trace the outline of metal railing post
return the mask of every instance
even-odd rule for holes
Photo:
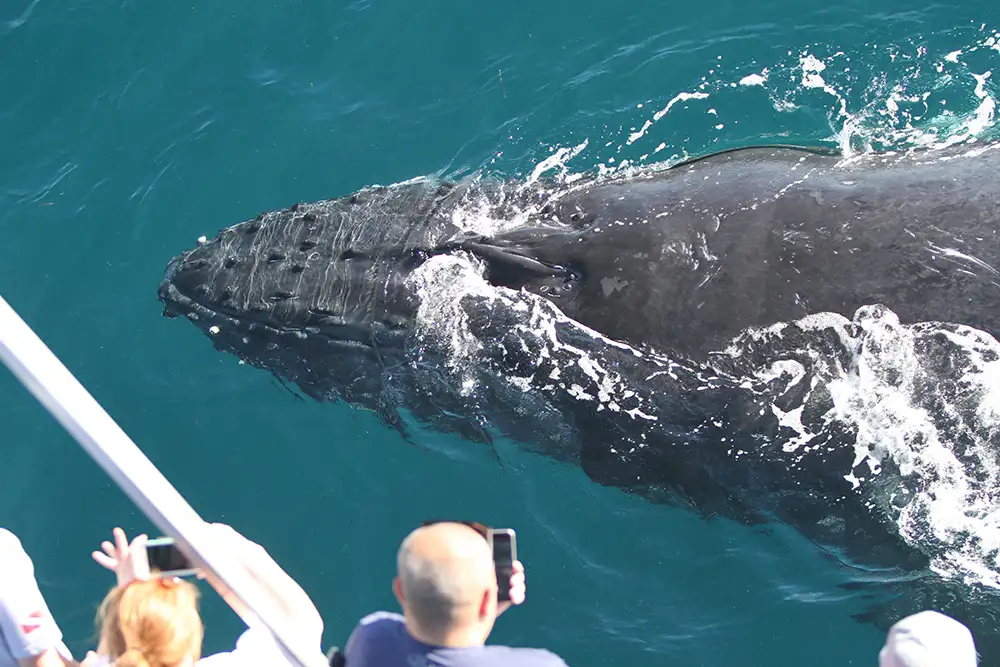
[[[173,537],[181,550],[199,567],[212,574],[228,590],[219,590],[220,594],[231,594],[252,611],[252,618],[242,617],[248,626],[262,623],[272,634],[287,656],[300,667],[329,667],[326,658],[319,649],[309,650],[302,645],[299,635],[292,633],[287,620],[265,603],[264,592],[243,566],[211,541],[205,531],[209,526],[194,510],[118,425],[1,296],[0,298],[0,359],[22,383],[84,448],[163,534]]]

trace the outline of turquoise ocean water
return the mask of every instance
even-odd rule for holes
[[[788,2],[638,3],[561,2],[499,4],[440,2],[143,3],[132,0],[4,0],[0,10],[0,291],[204,517],[229,523],[265,546],[311,592],[326,620],[326,645],[342,643],[359,617],[378,608],[396,609],[390,586],[398,541],[422,518],[458,515],[516,528],[528,578],[528,603],[501,618],[491,640],[550,647],[573,665],[874,665],[882,633],[850,619],[861,607],[840,585],[852,575],[787,529],[756,530],[648,503],[592,484],[579,470],[526,454],[509,442],[489,448],[435,435],[411,446],[367,412],[299,400],[268,376],[217,352],[192,326],[161,317],[155,290],[168,260],[198,239],[266,210],[429,174],[461,175],[477,171],[525,179],[541,164],[569,174],[652,162],[753,143],[811,143],[860,150],[992,136],[1000,9],[985,0],[936,4],[897,0],[817,4]],[[112,580],[88,555],[119,524],[132,533],[152,526],[6,370],[0,373],[0,522],[18,534],[35,560],[39,579],[72,648],[80,655],[92,645],[94,608]],[[206,651],[226,650],[239,632],[240,621],[208,592]]]

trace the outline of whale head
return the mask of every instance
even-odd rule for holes
[[[425,250],[454,235],[457,229],[439,212],[456,188],[426,181],[396,187],[370,188],[338,199],[302,204],[266,213],[222,230],[219,234],[174,258],[168,265],[158,291],[166,317],[186,317],[213,341],[216,348],[271,371],[317,398],[341,398],[363,402],[379,389],[381,373],[401,351],[413,318],[416,296],[405,284],[407,275],[421,263]]]
[[[492,238],[462,232],[451,219],[468,185],[418,180],[395,186],[370,188],[337,199],[301,204],[265,213],[225,229],[169,261],[158,292],[166,317],[185,317],[211,339],[217,348],[294,383],[315,399],[344,399],[356,404],[369,405],[384,388],[387,373],[402,367],[420,299],[409,277],[433,255],[464,252],[481,260],[491,284],[550,296],[558,306],[568,302],[572,284],[580,275],[553,262],[539,261],[520,249],[547,231],[542,228],[520,229],[511,235]]]

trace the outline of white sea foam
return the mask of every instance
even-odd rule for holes
[[[743,86],[763,86],[767,79],[766,72],[761,74],[752,74],[744,77],[738,82]]]
[[[595,402],[595,411],[622,411],[623,401],[637,398],[625,379],[613,368],[605,368],[603,361],[586,350],[565,342],[557,331],[557,324],[567,325],[597,343],[622,350],[641,358],[642,353],[569,319],[549,301],[535,295],[490,285],[484,278],[482,263],[464,254],[432,257],[410,276],[421,301],[417,316],[418,327],[425,338],[435,340],[446,349],[449,368],[460,377],[464,393],[469,394],[479,386],[477,372],[482,344],[470,330],[463,299],[469,296],[483,297],[490,307],[516,314],[513,332],[521,337],[521,350],[526,353],[537,350],[534,367],[543,367],[557,356],[581,370],[587,385],[562,382],[567,367],[558,367],[537,377],[512,376],[507,379],[523,391],[533,388],[558,387],[577,400]],[[628,410],[633,419],[655,421],[656,417],[640,407]]]
[[[875,467],[890,458],[915,492],[907,499],[894,501],[903,505],[897,519],[900,534],[911,543],[923,547],[933,554],[933,567],[943,575],[1000,587],[1000,507],[1000,475],[995,454],[999,424],[997,407],[1000,402],[1000,344],[990,336],[967,327],[932,325],[904,327],[895,322],[878,322],[869,329],[865,352],[856,359],[857,371],[831,381],[828,387],[836,405],[831,416],[857,426],[857,455]],[[934,371],[942,354],[954,359],[950,376],[942,377]],[[932,337],[948,341],[930,347],[932,355],[924,350]]]

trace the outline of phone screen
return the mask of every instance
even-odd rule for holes
[[[172,538],[158,538],[148,540],[146,546],[147,557],[151,572],[165,574],[189,574],[193,572],[194,568],[188,559],[176,546]]]
[[[513,563],[516,558],[516,539],[515,532],[511,529],[501,529],[491,531],[493,554],[498,587],[498,594],[497,598],[499,602],[509,601],[510,579],[513,573]]]

